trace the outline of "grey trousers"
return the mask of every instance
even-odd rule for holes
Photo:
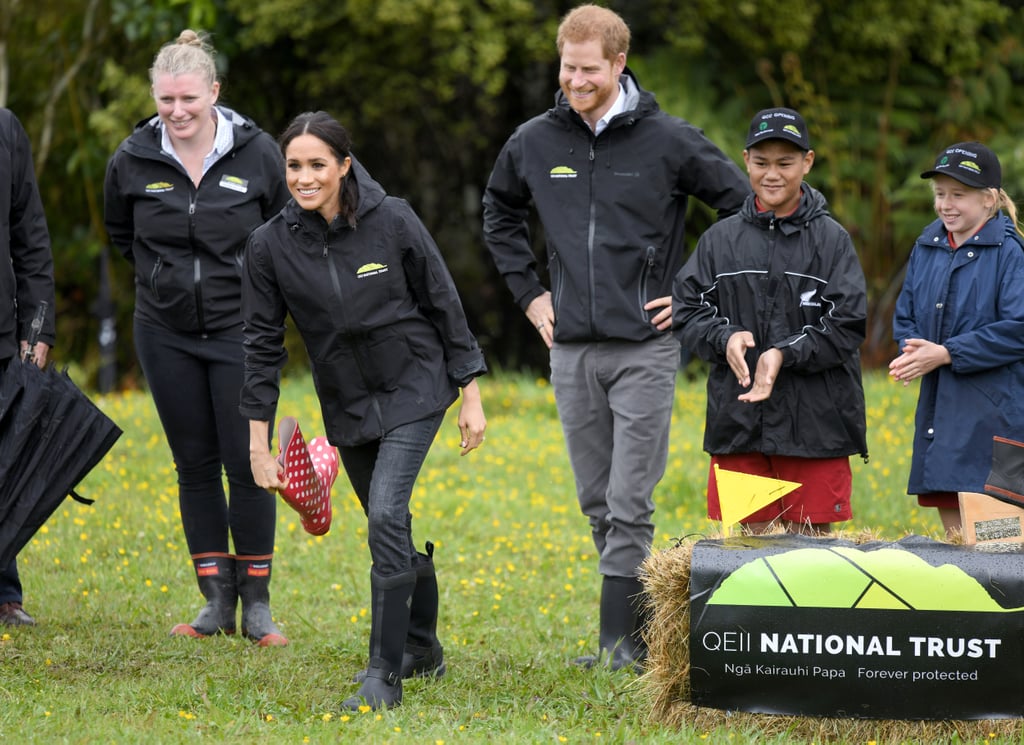
[[[654,535],[652,492],[665,472],[675,385],[680,360],[679,343],[668,333],[646,342],[609,341],[565,344],[556,343],[551,350],[551,381],[575,479],[580,509],[589,520],[602,576],[634,577],[650,550]]]

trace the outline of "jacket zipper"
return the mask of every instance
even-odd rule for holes
[[[774,256],[776,220],[774,216],[769,219],[768,231],[767,274],[768,284],[765,310],[763,314],[763,323],[760,333],[760,338],[754,341],[760,348],[768,342],[769,322],[775,301],[775,297],[778,291],[778,281],[773,275],[773,262]]]
[[[196,229],[195,218],[198,194],[198,189],[193,189],[190,195],[188,214],[189,218],[189,242],[192,248],[193,258],[193,271],[194,293],[196,305],[197,323],[200,334],[205,335],[205,322],[203,309],[202,276],[200,257],[196,249],[195,240]]]
[[[594,186],[595,174],[594,170],[595,156],[594,145],[595,139],[591,134],[589,151],[588,155],[590,175],[589,220],[587,242],[587,264],[589,297],[588,310],[588,320],[590,328],[590,337],[595,339],[597,326],[595,316],[596,310],[594,262],[593,257],[596,232],[596,201],[594,197],[595,184]]]
[[[329,257],[329,242],[325,233],[322,256],[326,261],[333,288],[338,301],[338,306],[342,315],[344,328],[351,328],[345,310],[344,297],[336,267]],[[358,345],[353,345],[355,361],[378,422],[378,436],[383,437],[385,433],[383,429],[383,414],[377,397],[372,393],[372,389],[368,382],[368,377],[362,363],[362,359]]]

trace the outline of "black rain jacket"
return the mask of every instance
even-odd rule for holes
[[[483,355],[469,328],[455,284],[435,243],[407,201],[389,195],[354,158],[349,177],[355,177],[360,191],[356,229],[339,217],[329,225],[318,212],[301,210],[293,201],[251,236],[246,254],[243,299],[246,370],[239,411],[250,420],[271,421],[275,415],[279,390],[279,372],[287,359],[284,341],[286,314],[290,314],[308,352],[328,438],[333,445],[350,446],[378,439],[395,427],[445,411],[458,398],[458,389],[486,371]]]
[[[707,409],[704,448],[711,454],[757,453],[813,458],[839,457],[855,454],[867,457],[865,406],[858,349],[866,336],[866,281],[849,234],[829,214],[822,194],[804,183],[802,202],[794,214],[776,219],[773,212],[757,213],[753,194],[748,198],[739,214],[714,224],[703,234],[696,249],[674,282],[672,327],[683,345],[711,364],[707,385]],[[756,346],[747,352],[747,364],[752,378],[759,355],[773,346],[781,350],[784,363],[769,399],[758,404],[736,400],[743,391],[726,360],[726,345],[731,335],[743,330],[752,332]]]
[[[0,108],[0,191],[0,208],[3,224],[0,228],[0,300],[8,310],[0,315],[0,360],[12,359],[19,354],[19,341],[30,339],[32,322],[42,301],[49,304],[37,339],[52,347],[55,340],[55,304],[54,271],[49,232],[35,176],[29,138],[17,117],[8,109]]]
[[[108,163],[105,185],[105,222],[109,237],[122,254],[134,264],[136,292],[135,319],[183,333],[214,332],[241,326],[240,294],[243,252],[249,233],[279,211],[290,197],[285,183],[283,157],[274,139],[245,117],[223,107],[218,107],[233,124],[234,147],[209,169],[197,188],[181,164],[161,149],[161,131],[156,117],[139,123],[133,133],[120,144]]]
[[[737,211],[751,188],[742,171],[693,125],[661,111],[652,93],[640,89],[628,68],[620,78],[626,97],[626,108],[597,137],[559,91],[553,108],[519,126],[499,153],[483,198],[485,240],[498,269],[522,309],[545,291],[538,277],[527,225],[530,203],[535,206],[545,234],[555,318],[554,339],[559,342],[620,340],[643,341],[661,334],[649,321],[656,312],[644,310],[645,303],[671,294],[671,282],[685,258],[684,219],[690,194],[727,216]]]

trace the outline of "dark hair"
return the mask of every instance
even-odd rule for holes
[[[279,137],[278,142],[283,156],[290,142],[300,135],[309,134],[322,141],[332,152],[340,164],[345,158],[351,156],[352,142],[348,131],[336,120],[324,111],[316,112],[305,112],[296,116]],[[339,195],[339,203],[340,213],[350,226],[355,227],[358,202],[358,187],[352,167],[343,179]]]

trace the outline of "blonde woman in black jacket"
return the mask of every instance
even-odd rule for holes
[[[393,707],[402,703],[402,678],[438,676],[445,672],[442,648],[436,637],[438,593],[430,542],[424,555],[413,544],[409,501],[418,473],[449,406],[463,393],[458,422],[462,455],[482,444],[486,423],[476,378],[486,372],[483,355],[468,325],[457,291],[437,246],[407,202],[387,195],[352,156],[348,132],[324,111],[297,116],[280,138],[292,200],[278,215],[252,234],[247,248],[243,289],[247,381],[242,389],[241,413],[250,419],[251,466],[256,483],[271,490],[283,488],[283,469],[270,452],[270,423],[275,416],[280,370],[285,361],[284,320],[290,313],[309,354],[328,439],[339,448],[342,463],[368,519],[372,602],[368,668],[357,676],[361,689],[341,705],[347,709]]]
[[[200,589],[207,602],[193,622],[176,624],[171,635],[196,637],[235,632],[238,599],[242,606],[242,632],[262,646],[287,644],[270,615],[269,593],[276,518],[276,497],[253,482],[247,454],[247,421],[239,415],[236,404],[243,378],[241,299],[241,258],[249,233],[281,209],[288,198],[282,161],[274,140],[248,119],[217,104],[220,89],[211,48],[195,31],[187,30],[159,51],[150,73],[157,115],[139,124],[110,158],[105,183],[105,223],[112,242],[135,267],[134,345],[159,414],[177,470],[182,524]],[[223,484],[225,474],[230,488],[226,496]]]

